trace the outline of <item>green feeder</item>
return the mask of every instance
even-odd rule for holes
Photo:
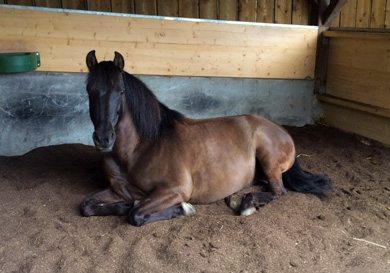
[[[0,53],[0,73],[13,73],[33,71],[38,67],[40,67],[40,56],[39,52],[22,52],[20,53]]]

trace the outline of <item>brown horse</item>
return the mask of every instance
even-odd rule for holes
[[[81,210],[82,216],[103,215],[129,215],[129,223],[138,226],[156,221],[194,213],[194,209],[190,203],[202,204],[214,202],[227,197],[254,183],[256,167],[260,167],[267,179],[270,191],[266,192],[250,193],[243,198],[239,209],[240,215],[249,215],[258,208],[287,193],[284,185],[291,190],[319,195],[327,195],[331,190],[330,181],[326,176],[310,174],[302,170],[296,158],[296,153],[293,140],[283,128],[265,118],[255,115],[247,115],[199,120],[190,119],[160,103],[144,83],[124,71],[124,58],[116,51],[114,61],[97,62],[95,51],[90,51],[86,59],[89,70],[87,89],[89,96],[90,116],[94,126],[93,140],[98,151],[105,153],[103,163],[105,172],[111,187],[82,201]]]

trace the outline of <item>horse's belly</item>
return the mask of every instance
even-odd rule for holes
[[[255,158],[254,158],[248,162],[243,162],[240,164],[235,163],[230,166],[224,166],[227,168],[215,170],[214,168],[218,166],[209,166],[209,169],[199,173],[194,172],[193,177],[192,176],[194,188],[189,202],[202,204],[216,202],[241,190],[251,185],[255,175]]]

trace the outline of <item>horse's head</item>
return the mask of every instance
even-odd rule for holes
[[[89,97],[90,116],[94,126],[93,140],[97,149],[102,152],[108,152],[112,151],[116,139],[115,128],[120,118],[122,106],[124,99],[125,86],[123,76],[124,59],[122,55],[115,51],[115,57],[113,61],[105,61],[98,63],[95,54],[95,50],[89,52],[86,58],[86,63],[89,69],[89,72],[87,82],[87,89]]]

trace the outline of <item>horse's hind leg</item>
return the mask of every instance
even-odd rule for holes
[[[95,194],[87,198],[81,203],[80,207],[80,211],[83,216],[99,216],[116,215],[120,216],[127,215],[131,208],[133,208],[134,204],[129,202],[125,201],[114,193],[109,189],[103,191]]]
[[[253,193],[248,194],[242,199],[241,204],[239,211],[240,215],[248,216],[249,215],[250,215],[257,210],[255,209],[258,208],[267,204],[277,198],[270,192],[257,192]]]
[[[283,195],[288,194],[283,184],[281,171],[277,168],[274,168],[270,170],[265,170],[265,174],[268,178],[269,187],[270,191],[266,192],[262,192],[250,193],[248,194],[242,199],[239,211],[240,215],[249,215],[253,213],[258,208],[267,204]]]

